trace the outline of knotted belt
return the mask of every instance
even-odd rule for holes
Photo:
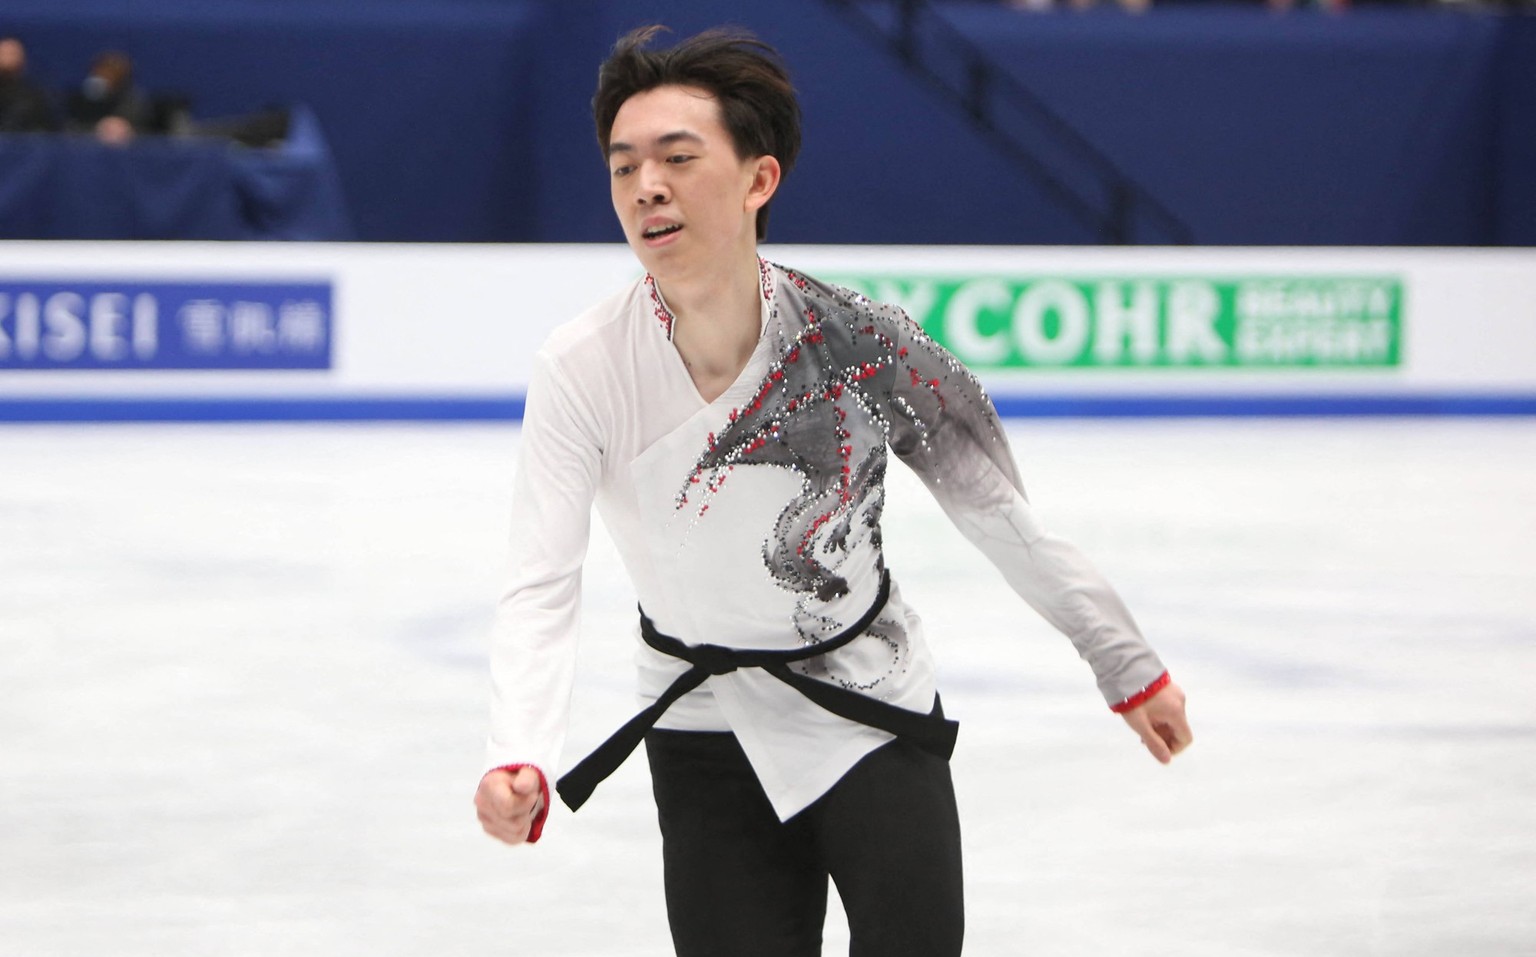
[[[711,644],[690,645],[656,630],[652,621],[641,611],[641,637],[651,648],[691,664],[650,706],[644,709],[556,782],[556,790],[564,802],[574,811],[584,804],[599,784],[619,767],[673,703],[713,675],[723,675],[742,668],[760,668],[799,691],[804,696],[831,713],[907,740],[927,751],[947,759],[953,752],[959,723],[943,718],[942,712],[924,713],[908,710],[790,670],[789,663],[810,659],[841,648],[865,633],[889,600],[889,573],[882,571],[878,593],[872,606],[854,624],[818,644],[787,651],[744,650]]]

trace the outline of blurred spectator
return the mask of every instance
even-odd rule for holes
[[[268,148],[282,145],[289,135],[291,124],[291,115],[286,107],[272,106],[251,114],[197,121],[187,121],[185,135],[209,138],[225,139],[241,145],[256,148]]]
[[[49,131],[58,128],[51,99],[42,88],[32,83],[26,76],[26,50],[21,41],[14,37],[0,37],[0,133]]]
[[[1052,9],[1057,5],[1057,0],[1006,0],[1007,4],[1015,9],[1040,12]],[[1152,0],[1113,0],[1117,5],[1130,13],[1143,13],[1150,9]],[[1075,10],[1086,10],[1097,6],[1098,0],[1061,0],[1061,4]]]
[[[132,62],[126,54],[114,51],[98,54],[79,89],[70,95],[67,106],[68,125],[71,129],[93,133],[104,142],[125,143],[141,132],[157,132],[155,110],[151,99],[134,84]]]

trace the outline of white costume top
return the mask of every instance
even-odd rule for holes
[[[673,318],[649,277],[557,329],[540,352],[528,394],[514,495],[514,558],[511,579],[497,610],[492,646],[493,712],[486,767],[533,764],[551,781],[565,738],[577,640],[581,574],[594,501],[621,554],[644,610],[658,630],[686,642],[756,649],[798,649],[825,639],[862,616],[872,605],[884,567],[879,524],[888,447],[916,471],[958,528],[1000,569],[1011,587],[1077,646],[1111,705],[1136,695],[1165,672],[1114,591],[1076,550],[1037,526],[995,412],[974,377],[899,310],[762,262],[762,332],[755,351],[737,380],[714,402],[703,401],[670,338]],[[710,677],[669,709],[660,728],[735,732],[779,817],[786,819],[816,800],[890,734],[832,715],[774,677],[752,668]],[[928,712],[935,699],[933,666],[920,621],[892,583],[889,601],[865,635],[838,650],[793,666],[796,670],[914,711]],[[637,656],[640,698],[650,704],[688,665],[641,644]]]

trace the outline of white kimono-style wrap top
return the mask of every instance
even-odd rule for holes
[[[527,399],[513,499],[513,559],[509,582],[497,609],[492,642],[493,709],[486,768],[530,764],[554,781],[566,735],[579,629],[581,575],[593,503],[615,541],[643,609],[659,631],[686,642],[754,649],[798,649],[825,639],[870,610],[884,569],[879,527],[889,451],[919,474],[953,522],[999,568],[1014,591],[1074,642],[1110,704],[1127,701],[1165,672],[1114,591],[1075,549],[1038,527],[995,412],[974,377],[899,310],[763,262],[761,337],[735,384],[713,402],[703,401],[671,340],[673,317],[648,276],[558,329],[540,351]],[[659,728],[734,732],[777,813],[786,820],[822,795],[890,734],[832,715],[768,673],[749,668],[711,677],[672,706]],[[914,711],[929,712],[935,700],[934,668],[920,622],[893,581],[888,602],[864,636],[831,653],[792,666],[800,672]],[[688,665],[639,643],[637,656],[639,697],[651,703]]]

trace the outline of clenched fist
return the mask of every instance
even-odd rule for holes
[[[515,770],[499,769],[488,772],[481,780],[474,801],[482,827],[486,833],[510,845],[517,845],[528,841],[535,822],[540,820],[545,808],[545,790],[541,773],[534,767],[525,766]],[[532,833],[533,839],[537,839],[537,833]]]
[[[1122,715],[1127,724],[1139,735],[1143,743],[1155,759],[1165,764],[1191,744],[1193,737],[1185,712],[1185,694],[1179,686],[1170,682],[1141,706]]]

